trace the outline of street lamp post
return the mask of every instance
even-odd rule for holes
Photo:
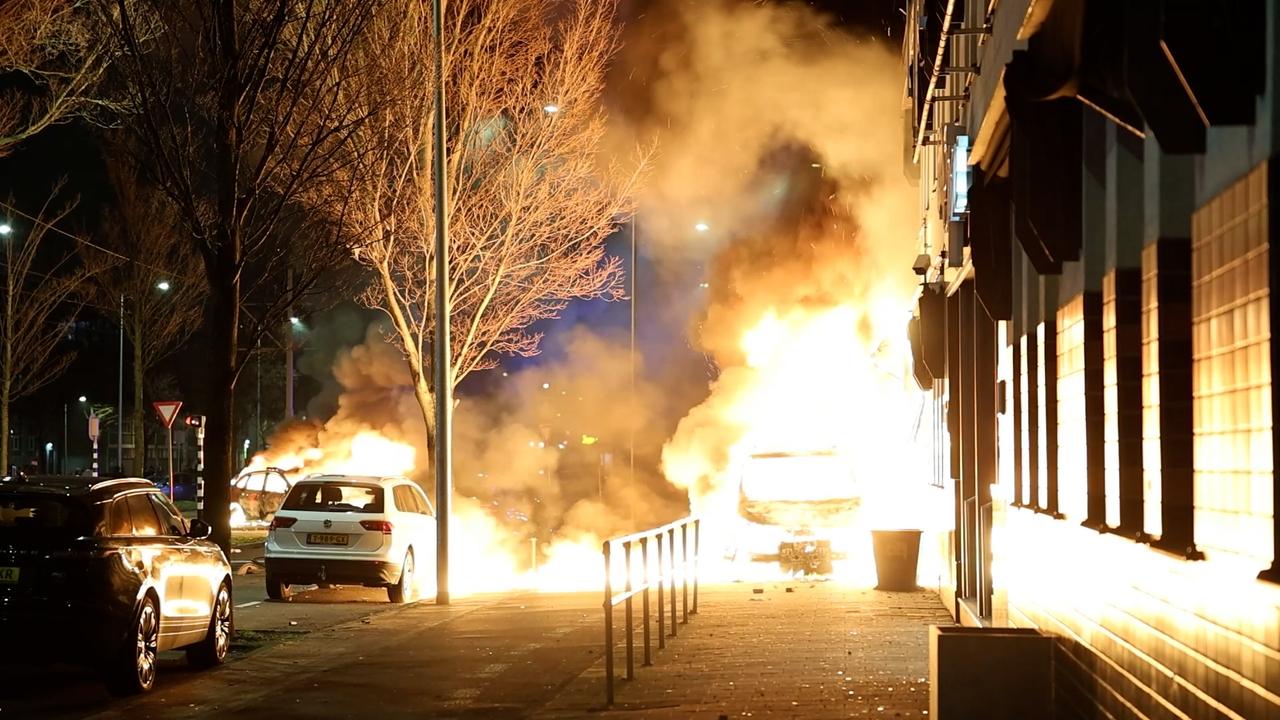
[[[629,476],[628,481],[631,498],[634,498],[635,472],[635,423],[637,418],[636,411],[638,407],[636,392],[636,297],[637,257],[636,230],[637,218],[633,216],[631,224],[630,250],[631,254],[631,296],[629,305],[630,315],[630,399],[632,404],[629,424]],[[635,523],[634,500],[629,500],[631,527],[632,531],[636,530]]]
[[[123,472],[123,369],[125,328],[124,321],[124,295],[121,294],[119,300],[119,335],[118,358],[118,401],[116,411],[117,433],[117,463]]]
[[[450,333],[450,294],[448,290],[448,217],[445,204],[448,196],[445,157],[445,87],[443,0],[433,0],[433,22],[435,65],[435,96],[433,144],[433,158],[435,229],[434,288],[435,311],[433,372],[435,389],[435,469],[437,512],[437,541],[436,556],[437,604],[449,605],[449,524],[452,486],[451,477],[451,417],[452,405]]]

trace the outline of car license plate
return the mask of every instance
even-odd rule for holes
[[[348,535],[343,534],[309,533],[307,536],[307,543],[314,545],[334,545],[343,546],[348,545]]]
[[[20,568],[14,567],[0,567],[0,584],[17,584],[19,581],[19,574]]]

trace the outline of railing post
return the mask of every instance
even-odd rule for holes
[[[612,599],[611,576],[610,542],[606,540],[603,544],[603,553],[605,577],[604,590],[605,639],[606,699],[606,706],[611,706],[614,701],[614,670],[613,647],[613,604]]]
[[[658,644],[658,649],[664,649],[666,645],[665,620],[665,598],[664,594],[666,575],[664,568],[663,533],[660,529],[656,535],[657,543],[657,596]]]
[[[626,634],[626,678],[630,680],[634,679],[634,631],[632,593],[633,587],[632,580],[631,549],[632,541],[628,540],[623,544],[626,567],[626,578],[625,587],[626,591],[625,610]]]
[[[675,540],[675,527],[668,528],[668,540],[670,560],[670,622],[671,636],[675,638],[678,634],[677,621],[677,604],[675,574],[676,565],[675,554],[676,545]]]
[[[641,554],[644,571],[643,577],[644,587],[642,601],[643,627],[644,657],[643,663],[646,667],[651,665],[650,617],[650,573],[648,549],[649,537],[641,537]],[[695,608],[696,606],[696,591],[695,593]]]
[[[700,518],[693,521],[694,527],[694,574],[693,578],[694,582],[693,605],[692,613],[697,615],[698,609],[699,566],[700,554]]]
[[[688,578],[690,567],[688,548],[688,524],[687,521],[681,524],[681,541],[682,549],[681,553],[682,567],[681,575],[682,595],[682,620],[683,624],[687,624],[689,615],[688,600]]]

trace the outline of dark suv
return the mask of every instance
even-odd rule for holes
[[[185,647],[190,663],[210,667],[225,660],[233,632],[231,567],[221,550],[207,539],[210,529],[202,520],[187,522],[168,499],[147,480],[17,476],[0,480],[0,636],[10,648],[25,648],[48,659],[87,661],[103,669],[112,691],[123,695],[150,690],[155,681],[157,653]]]

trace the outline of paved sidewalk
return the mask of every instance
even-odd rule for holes
[[[700,595],[699,613],[658,653],[654,626],[654,666],[643,667],[640,631],[636,635],[636,679],[626,682],[622,608],[618,607],[616,700],[612,709],[603,709],[604,681],[603,661],[598,662],[533,717],[548,719],[584,717],[693,718],[784,717],[790,718],[919,717],[928,715],[928,626],[952,622],[934,592],[892,593],[842,587],[832,582],[793,581],[704,587]]]

